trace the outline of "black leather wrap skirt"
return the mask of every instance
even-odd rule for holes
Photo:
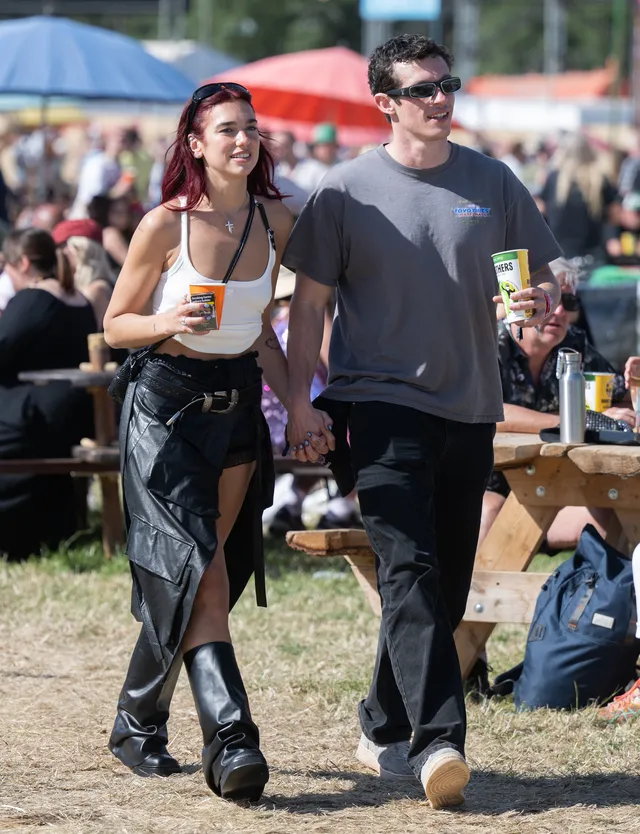
[[[274,480],[273,460],[268,428],[260,407],[262,387],[256,353],[236,358],[211,361],[161,355],[150,355],[136,379],[129,384],[122,411],[120,438],[127,546],[133,580],[132,613],[145,626],[155,657],[168,669],[182,641],[201,577],[217,551],[218,483],[223,469],[255,460],[257,465],[240,513],[224,547],[230,586],[230,604],[232,608],[254,572],[258,605],[266,605],[262,524],[262,511],[272,503]]]

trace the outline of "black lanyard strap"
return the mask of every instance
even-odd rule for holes
[[[249,236],[255,212],[256,203],[255,199],[251,196],[248,215],[240,242],[237,250],[222,281],[223,284],[227,284],[236,266],[245,246]]]
[[[276,250],[275,237],[273,229],[270,226],[266,211],[262,203],[257,203],[258,208],[266,231],[268,235],[269,240],[271,247],[274,251]]]

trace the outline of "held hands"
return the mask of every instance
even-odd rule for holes
[[[159,314],[158,318],[164,319],[162,328],[164,332],[171,336],[182,333],[199,336],[204,335],[210,331],[204,330],[194,330],[195,326],[202,324],[212,318],[208,312],[208,305],[189,301],[189,296],[187,293],[175,308],[164,313]]]
[[[287,431],[290,447],[290,456],[301,462],[309,462],[324,463],[324,455],[335,449],[335,439],[333,435],[331,418],[325,412],[315,409],[307,398],[307,401],[293,402],[290,407]]]
[[[517,322],[518,326],[527,327],[533,327],[541,325],[553,312],[553,309],[548,309],[547,304],[547,293],[539,287],[529,287],[513,293],[510,297],[510,307],[513,312],[530,310],[534,310],[534,315],[530,318],[525,319]],[[503,299],[501,295],[493,296],[494,303],[499,304],[503,304]]]

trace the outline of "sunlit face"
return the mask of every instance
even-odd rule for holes
[[[435,95],[429,99],[402,97],[397,98],[378,93],[375,98],[379,108],[391,118],[394,129],[417,136],[428,141],[436,141],[446,139],[450,132],[454,106],[455,94],[444,94],[440,89],[436,89]],[[421,82],[431,82],[440,81],[451,76],[451,72],[445,60],[439,56],[409,63],[399,63],[393,66],[398,88],[405,88]]]
[[[550,316],[540,328],[540,338],[543,343],[552,349],[563,341],[572,322],[572,320],[575,316],[567,311],[560,302]],[[572,288],[563,284],[560,292],[573,294]]]
[[[260,140],[255,112],[250,104],[243,100],[232,100],[215,105],[208,112],[204,132],[200,138],[189,134],[189,145],[195,157],[203,159],[206,167],[222,174],[233,176],[247,176],[257,164],[260,146]]]
[[[338,146],[334,143],[319,143],[314,146],[313,153],[314,158],[327,165],[333,165],[336,160]]]
[[[549,353],[564,340],[572,321],[576,318],[576,314],[567,312],[560,302],[545,323],[539,326],[539,333],[532,328],[525,328],[524,333],[525,339],[538,351],[543,348],[545,353]],[[562,283],[561,288],[562,293],[574,294],[573,287]]]

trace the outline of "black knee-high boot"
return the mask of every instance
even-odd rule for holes
[[[203,734],[203,769],[206,782],[213,792],[225,799],[258,801],[269,778],[268,766],[259,748],[259,732],[251,717],[247,696],[236,660],[233,645],[225,642],[209,642],[186,652],[184,658]]]
[[[182,771],[179,764],[167,751],[168,738],[166,725],[169,717],[169,709],[182,664],[182,655],[177,655],[168,672],[163,671],[162,664],[155,659],[143,627],[133,652],[125,681],[118,701],[117,714],[108,746],[112,753],[136,774],[142,776],[168,776]]]

